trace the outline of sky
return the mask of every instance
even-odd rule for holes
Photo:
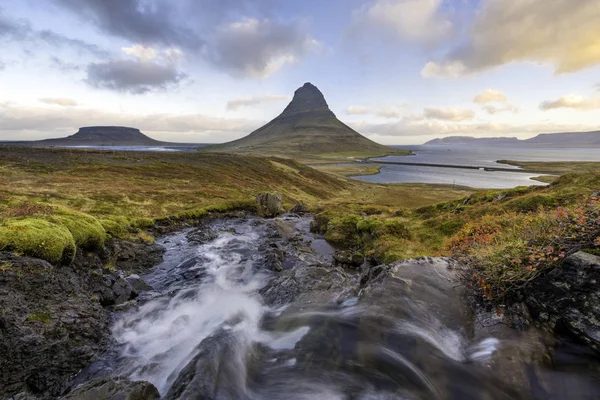
[[[175,142],[216,143],[241,138],[278,115],[303,83],[312,82],[322,91],[336,116],[368,138],[386,144],[420,144],[437,137],[457,136],[529,138],[539,133],[600,130],[600,0],[105,0],[0,0],[0,140],[27,140],[68,136],[82,126],[103,125],[135,126],[155,139]]]

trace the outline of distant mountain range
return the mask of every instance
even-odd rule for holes
[[[600,148],[600,131],[594,131],[590,132],[575,132],[563,133],[541,134],[535,137],[525,140],[512,137],[475,138],[466,136],[453,136],[429,141],[424,145],[455,146],[517,146],[540,147],[566,147],[575,148],[579,147],[583,148],[596,147]]]
[[[246,136],[240,139],[220,145],[210,146],[204,149],[210,151],[229,151],[245,153],[294,155],[313,155],[335,153],[392,154],[399,151],[377,143],[368,139],[340,121],[330,109],[321,91],[315,86],[310,83],[306,83],[300,88],[296,90],[292,101],[280,115],[267,124]]]

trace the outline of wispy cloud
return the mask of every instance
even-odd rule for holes
[[[556,100],[545,101],[540,104],[540,109],[545,111],[562,108],[574,109],[583,111],[600,109],[600,98],[587,98],[583,96],[577,95],[568,95],[560,98]]]
[[[272,95],[261,95],[263,96],[258,96],[239,98],[234,99],[229,101],[226,106],[228,110],[236,110],[240,108],[257,106],[262,104],[286,102],[291,100],[290,96]]]

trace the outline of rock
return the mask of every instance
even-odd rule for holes
[[[132,381],[127,378],[121,377],[114,378],[110,377],[105,377],[94,380],[78,388],[72,392],[61,398],[61,400],[156,400],[160,399],[160,394],[156,388],[151,383],[144,381]]]
[[[296,204],[289,212],[295,214],[302,215],[308,212],[305,206],[302,202],[300,202]]]
[[[110,275],[105,275],[103,279],[103,286],[99,287],[98,294],[100,303],[104,306],[120,305],[138,296],[138,292],[127,279],[125,279],[121,271],[117,271]],[[138,285],[145,285],[137,275],[132,276],[139,278],[131,280]]]
[[[344,267],[354,268],[358,268],[364,263],[365,259],[363,254],[359,252],[348,250],[341,250],[335,252],[334,256],[334,260],[336,264]]]
[[[494,197],[493,202],[500,202],[509,196],[508,195],[507,193],[500,193]]]
[[[147,284],[140,276],[136,274],[132,274],[126,278],[126,280],[137,293],[139,294],[140,292],[152,290],[152,287]]]
[[[19,393],[27,393],[40,398],[55,398],[61,394],[69,380],[92,361],[96,354],[104,350],[108,342],[108,313],[92,295],[98,288],[105,287],[101,276],[95,275],[93,270],[86,270],[78,266],[53,266],[44,261],[0,252],[0,331],[0,398],[8,398]]]
[[[203,226],[196,228],[189,232],[186,236],[189,242],[193,242],[199,244],[204,244],[209,242],[217,238],[218,234],[207,226]]]
[[[156,243],[150,243],[140,240],[119,240],[108,243],[107,246],[109,253],[113,254],[114,267],[119,270],[126,271],[132,273],[141,273],[161,263],[163,259],[164,248]]]
[[[270,193],[262,193],[257,195],[256,199],[258,214],[262,217],[269,218],[279,216],[282,212],[282,197],[280,193],[276,192],[272,194]]]
[[[212,400],[217,399],[240,399],[245,397],[245,382],[238,377],[240,361],[240,354],[236,352],[237,347],[235,337],[231,331],[220,330],[211,336],[203,340],[197,347],[197,354],[179,374],[163,400],[194,399]]]
[[[538,279],[528,291],[526,302],[536,319],[553,331],[558,330],[565,330],[569,332],[580,341],[587,344],[600,353],[600,257],[583,252],[579,252],[566,258],[562,266],[555,269],[544,277]]]

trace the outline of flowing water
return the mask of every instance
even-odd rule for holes
[[[597,361],[584,352],[575,354],[569,344],[568,360],[550,367],[536,364],[534,356],[541,346],[541,335],[517,333],[497,323],[478,323],[445,260],[426,259],[398,264],[370,284],[356,272],[332,265],[332,249],[325,241],[308,234],[308,218],[287,217],[269,221],[251,218],[217,221],[205,228],[217,234],[200,243],[192,241],[189,231],[168,236],[160,241],[167,249],[164,262],[143,278],[155,289],[145,293],[128,309],[114,313],[113,331],[114,347],[102,359],[81,374],[81,382],[102,375],[124,376],[152,382],[166,399],[528,399],[599,398]],[[279,258],[284,271],[273,272],[273,257]]]

